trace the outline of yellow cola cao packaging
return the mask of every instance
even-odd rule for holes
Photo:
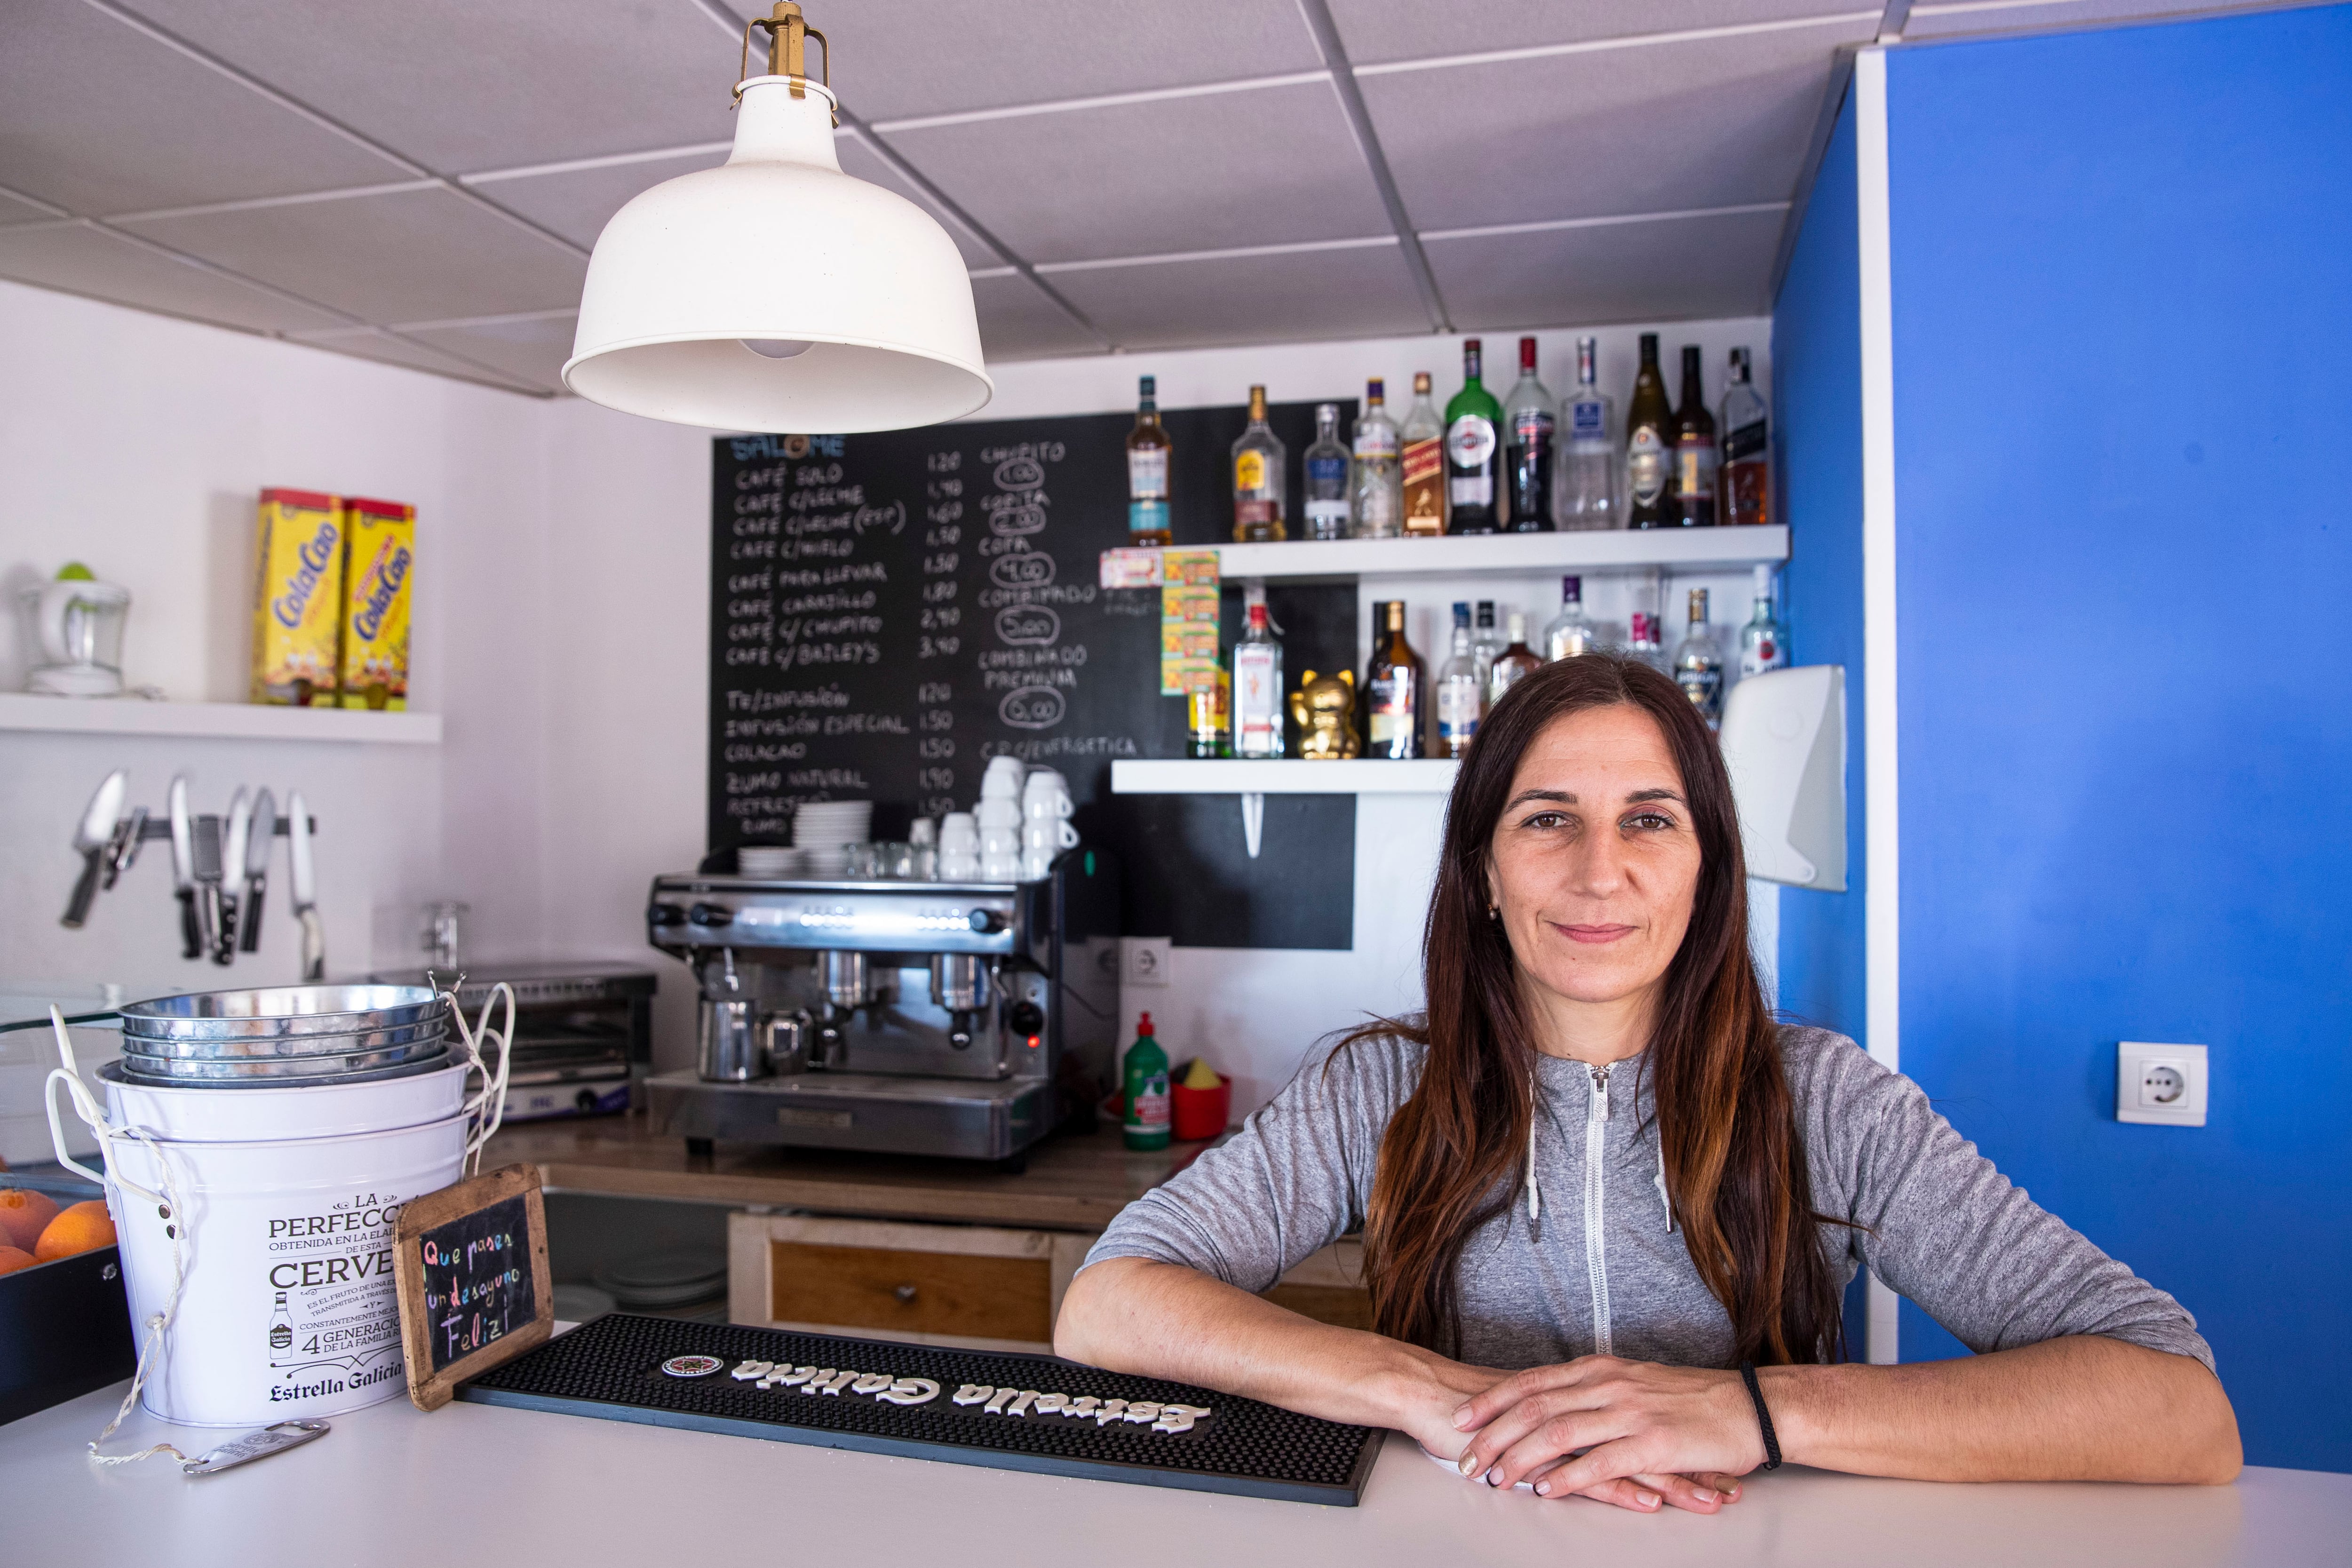
[[[406,709],[414,553],[415,508],[402,503],[353,498],[343,506],[349,538],[349,561],[343,605],[341,679],[341,705],[349,709],[403,710]]]
[[[333,706],[336,701],[340,659],[339,642],[343,593],[346,526],[339,499],[326,493],[270,488],[259,499],[252,676],[249,700],[264,705]]]

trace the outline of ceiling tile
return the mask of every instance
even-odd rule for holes
[[[891,133],[890,144],[1014,249],[1030,261],[1087,259],[1370,236],[1391,232],[1386,216],[1330,86],[1318,83],[1213,97],[1158,101]]]
[[[427,190],[236,212],[147,220],[126,226],[257,279],[376,322],[445,319],[576,306],[585,261],[445,190]]]
[[[4,45],[0,45],[0,183],[89,216],[394,181],[407,172],[77,0],[7,0]],[[265,25],[283,31],[312,31],[288,27],[283,16],[264,16]]]
[[[1883,0],[1580,0],[1570,5],[1527,0],[1328,0],[1350,61],[1358,65],[1787,21],[1840,12],[1883,9]]]
[[[404,329],[404,335],[450,352],[549,392],[562,391],[561,369],[572,353],[576,324],[576,312],[505,321],[485,321],[443,327],[415,327]]]
[[[857,136],[844,134],[836,138],[836,151],[844,173],[883,187],[915,203],[939,221],[954,241],[969,268],[987,268],[1003,265],[1004,258],[969,232],[958,220],[937,205],[925,192],[901,179],[897,171]]]
[[[141,14],[315,109],[446,174],[728,139],[738,49],[692,0],[408,0],[397,5],[256,4],[251,0],[128,0]]]
[[[394,335],[368,329],[305,334],[287,340],[300,345],[486,384],[509,391],[536,392],[540,389],[503,377],[494,371]]]
[[[1915,5],[1903,29],[1904,38],[1914,41],[1941,37],[1979,35],[2146,20],[2163,20],[2187,14],[2208,16],[2221,11],[2276,8],[2277,0],[2019,0],[2012,4],[1993,5],[1973,3]]]
[[[261,331],[315,328],[335,324],[336,317],[281,300],[266,291],[173,259],[86,224],[0,229],[0,275],[23,282],[209,322]]]
[[[1047,279],[1124,350],[1399,335],[1429,331],[1430,322],[1396,246],[1096,268],[1051,273]]]
[[[22,200],[0,192],[0,226],[30,222],[53,221],[58,216],[57,213],[30,200]]]
[[[1088,332],[1028,279],[1016,275],[973,279],[971,284],[985,359],[991,363],[1107,352],[1105,340]]]
[[[725,162],[724,151],[581,170],[575,170],[483,182],[472,187],[483,196],[584,247],[592,247],[613,214],[637,194],[678,175]]]
[[[1101,0],[1035,0],[990,6],[928,0],[810,0],[809,17],[840,50],[831,78],[847,107],[867,121],[1205,83],[1319,68],[1322,62],[1295,0],[1194,0],[1184,5],[1106,4]],[[740,15],[745,0],[729,0]]]
[[[1425,249],[1454,321],[1492,329],[1750,315],[1767,310],[1769,279],[1785,212],[1777,211],[1426,241]]]
[[[1870,35],[1866,25],[1365,78],[1362,90],[1412,223],[1423,230],[1525,221],[1682,210],[1787,199],[1793,190],[1829,79],[1834,45]]]

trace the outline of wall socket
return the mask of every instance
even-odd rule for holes
[[[2121,1122],[2200,1127],[2206,1124],[2208,1088],[2207,1047],[2203,1045],[2120,1042],[2117,1053],[2116,1118]]]
[[[1123,978],[1125,985],[1135,987],[1164,987],[1170,984],[1172,938],[1122,938]]]

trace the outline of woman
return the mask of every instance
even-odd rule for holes
[[[1934,1112],[1919,1089],[1831,1032],[1771,1023],[1749,959],[1744,868],[1730,783],[1715,742],[1673,682],[1633,660],[1588,656],[1544,666],[1498,703],[1455,782],[1424,942],[1426,1014],[1360,1030],[1310,1063],[1240,1134],[1121,1213],[1066,1292],[1055,1347],[1070,1358],[1240,1394],[1339,1421],[1397,1427],[1489,1485],[1711,1513],[1739,1494],[1738,1476],[1779,1461],[1920,1479],[2074,1479],[2226,1482],[2242,1465],[2234,1415],[2188,1313],[2025,1197]],[[1980,1353],[1958,1361],[1895,1366],[1840,1364],[1842,1288],[1865,1265]],[[1254,1295],[1317,1249],[1360,1225],[1377,1333],[1316,1324]]]

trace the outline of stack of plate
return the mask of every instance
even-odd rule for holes
[[[122,1072],[131,1082],[185,1088],[289,1088],[347,1082],[438,1069],[447,1059],[446,1007],[439,996],[426,987],[389,985],[310,985],[181,995],[134,1004],[124,1008]]]
[[[746,878],[782,879],[791,877],[799,868],[802,853],[798,847],[745,845],[738,849],[738,873]]]
[[[850,846],[868,842],[873,802],[867,801],[803,803],[796,806],[793,818],[793,839],[808,875],[819,878],[840,878],[846,869]]]

